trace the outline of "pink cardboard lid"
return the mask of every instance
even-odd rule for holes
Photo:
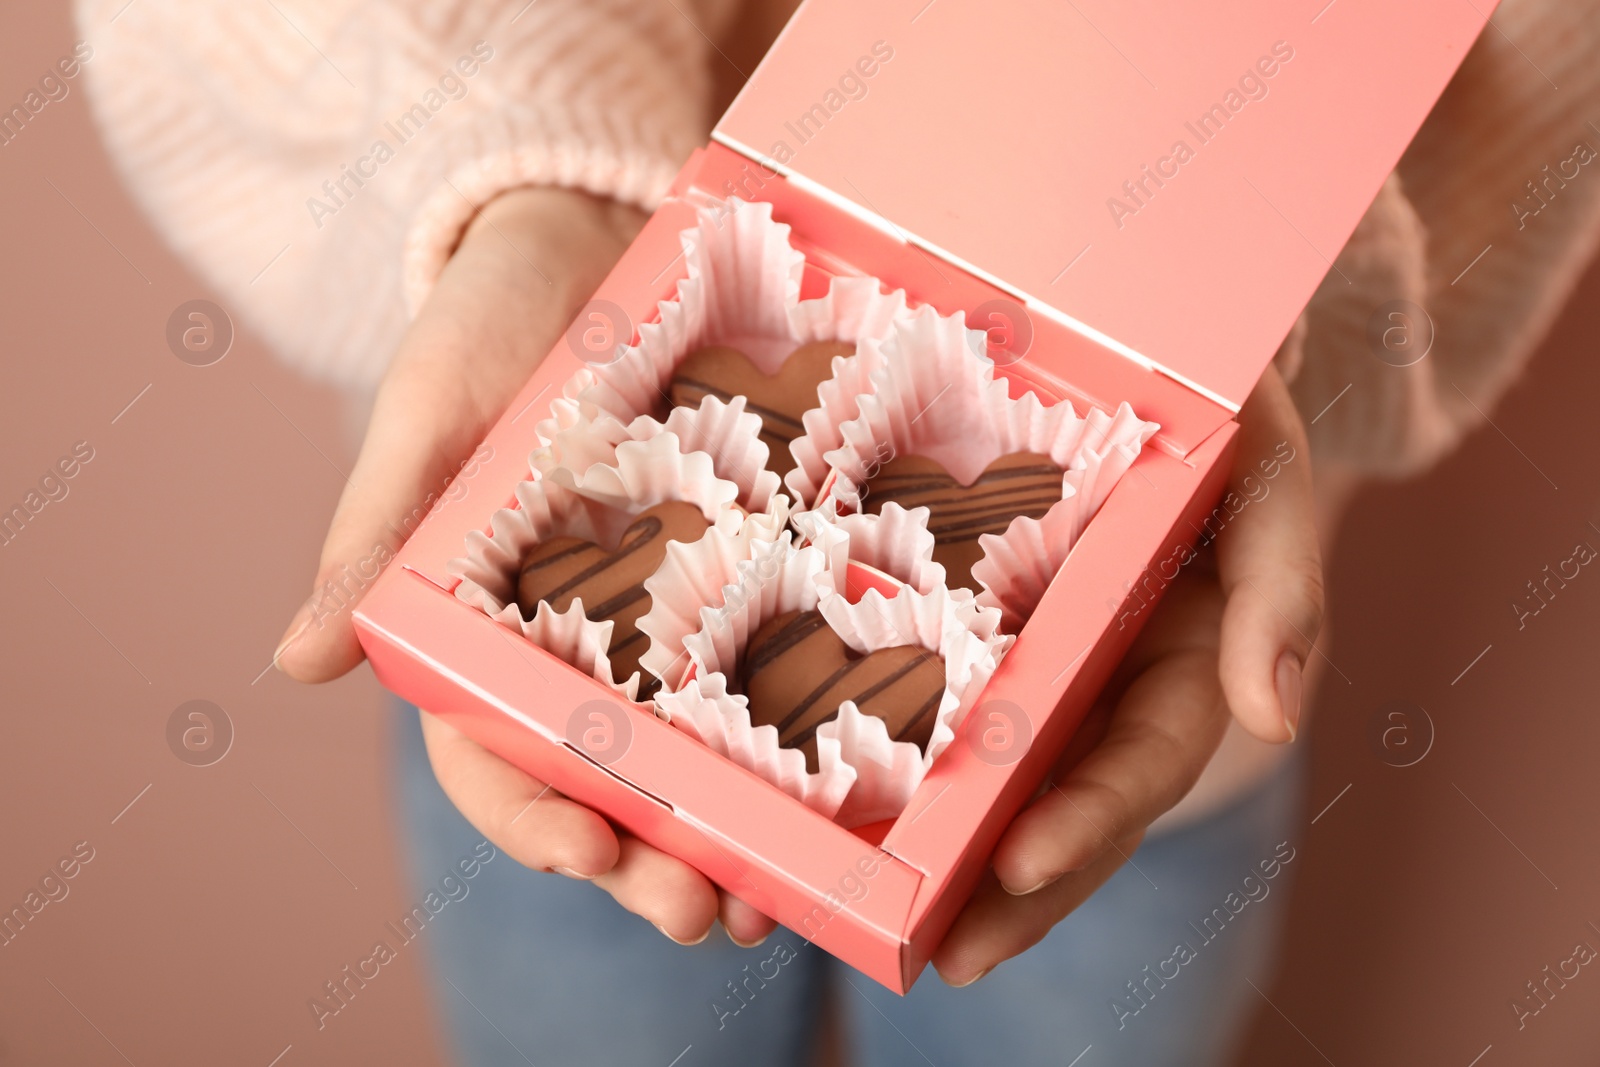
[[[1113,0],[1014,0],[978,4],[947,0],[806,0],[715,130],[716,139],[857,214],[1018,296],[1034,311],[1057,319],[1235,409],[1244,400],[1481,29],[1495,4],[1442,0],[1230,0],[1201,4],[1130,4]]]

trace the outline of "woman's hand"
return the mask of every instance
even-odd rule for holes
[[[403,521],[462,466],[638,231],[645,217],[635,209],[568,190],[529,187],[500,195],[478,213],[408,332],[381,386],[362,448],[327,535],[311,597],[292,620],[274,659],[285,673],[304,682],[321,682],[340,676],[363,660],[348,606],[333,614],[319,609],[328,583],[381,548],[393,553]],[[424,737],[437,779],[456,806],[495,845],[525,865],[592,880],[677,941],[702,939],[719,913],[732,937],[754,942],[772,929],[773,922],[724,893],[687,864],[657,851],[485,750],[441,721],[423,714]]]
[[[1277,370],[1270,368],[1244,407],[1230,489],[1241,497],[1251,496],[1242,482],[1249,475],[1261,480],[1260,461],[1281,458],[1280,446],[1294,448],[1295,460],[1282,464],[1269,496],[1242,509],[1210,546],[1184,568],[1055,769],[1053,782],[1004,832],[992,858],[992,868],[932,959],[937,972],[951,985],[966,985],[1036,943],[1103,884],[1133,854],[1150,823],[1184,797],[1216,751],[1231,714],[1252,736],[1271,743],[1292,741],[1298,726],[1304,667],[1322,622],[1322,575],[1305,430]]]

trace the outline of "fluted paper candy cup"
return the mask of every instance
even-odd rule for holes
[[[790,551],[762,545],[755,557],[738,565],[739,581],[723,591],[721,606],[701,609],[701,629],[684,640],[695,674],[677,692],[657,694],[657,706],[670,721],[801,801],[850,827],[891,817],[902,810],[931,765],[954,737],[954,729],[976,700],[1013,639],[999,632],[999,612],[978,607],[969,593],[952,594],[941,585],[926,594],[906,586],[889,598],[873,590],[853,605],[839,592],[843,575],[829,570],[826,554],[810,546]],[[945,682],[928,748],[891,739],[883,723],[847,700],[817,731],[818,772],[808,773],[801,751],[781,748],[776,726],[752,726],[746,696],[729,691],[728,679],[735,676],[751,637],[777,614],[817,609],[850,648],[863,655],[881,649],[913,645],[944,657]]]
[[[881,346],[882,364],[873,374],[874,391],[861,399],[859,416],[839,428],[844,444],[826,454],[831,470],[814,510],[827,518],[862,510],[862,491],[882,465],[896,456],[920,455],[939,462],[960,484],[969,485],[997,458],[1017,451],[1043,454],[1063,470],[1062,499],[1040,519],[1016,517],[1003,534],[979,536],[986,557],[974,570],[981,604],[1003,609],[1009,633],[1021,627],[1086,524],[1159,426],[1139,418],[1126,403],[1112,415],[1095,408],[1081,418],[1067,400],[1047,404],[1030,391],[1013,400],[985,352],[986,337],[965,327],[962,314],[945,318],[927,307],[894,324],[892,336]],[[808,444],[795,441],[797,453]]]
[[[700,628],[683,640],[695,675],[674,691],[657,693],[656,708],[670,723],[824,815],[832,818],[855,782],[856,772],[840,759],[839,744],[818,739],[818,773],[808,772],[803,752],[780,746],[778,730],[772,726],[752,726],[745,696],[728,691],[728,682],[750,637],[765,621],[783,612],[813,610],[823,592],[829,589],[825,555],[810,547],[795,549],[787,542],[756,547],[757,557],[736,564],[734,581],[695,608]]]
[[[454,595],[581,671],[635,701],[642,681],[638,671],[623,679],[614,678],[607,654],[614,622],[588,620],[577,598],[565,612],[555,612],[548,603],[539,602],[531,619],[523,616],[515,599],[522,561],[533,547],[554,537],[569,536],[614,546],[638,514],[659,503],[678,500],[695,505],[715,530],[735,535],[747,525],[747,516],[732,504],[738,490],[732,483],[715,477],[709,457],[702,454],[684,455],[670,439],[642,442],[622,455],[617,466],[596,476],[604,489],[618,489],[618,494],[597,491],[580,477],[571,486],[548,478],[519,482],[514,491],[517,507],[497,510],[492,517],[489,536],[475,530],[467,536],[464,555],[449,562],[449,572],[460,579]]]
[[[830,520],[815,512],[802,512],[793,517],[794,526],[806,540],[820,549],[828,557],[830,572],[847,573],[846,587],[853,584],[849,579],[849,568],[864,568],[925,593],[945,582],[945,568],[932,560],[934,538],[927,528],[928,508],[906,509],[890,501],[879,514],[845,514]]]
[[[681,453],[703,453],[710,457],[715,475],[735,484],[739,491],[734,501],[746,511],[767,516],[774,533],[786,523],[790,505],[777,475],[766,468],[769,448],[760,438],[761,418],[747,411],[745,397],[726,402],[714,396],[705,396],[698,408],[676,407],[663,422],[643,415],[626,424],[590,403],[560,399],[552,405],[553,416],[539,423],[537,431],[543,444],[529,458],[533,467],[545,476],[574,486],[581,476],[593,492],[616,492],[614,475],[600,473],[617,467],[618,448],[670,434]]]
[[[690,665],[690,657],[684,641],[702,628],[702,611],[723,609],[728,591],[740,583],[740,565],[754,558],[760,574],[771,572],[781,558],[792,552],[792,532],[782,531],[770,538],[768,527],[757,521],[747,521],[735,530],[715,529],[693,544],[670,543],[661,568],[644,584],[652,599],[651,609],[638,621],[638,626],[652,641],[640,664],[663,681],[664,692],[679,688]]]
[[[681,233],[688,277],[677,286],[677,299],[659,302],[659,320],[639,326],[639,344],[624,347],[612,363],[583,369],[565,384],[562,399],[553,404],[554,418],[539,425],[540,436],[548,442],[577,411],[571,405],[585,403],[630,427],[641,415],[663,422],[669,420],[667,388],[674,369],[688,354],[714,343],[738,348],[763,374],[772,375],[798,346],[816,341],[838,341],[856,344],[886,336],[891,322],[906,312],[904,292],[883,293],[876,278],[835,277],[823,297],[802,301],[799,297],[805,258],[789,244],[789,226],[773,221],[770,203],[700,198],[697,225]],[[854,415],[852,392],[831,402],[829,426]],[[863,371],[846,371],[846,378],[865,389],[869,384]]]
[[[817,609],[857,653],[910,644],[938,653],[945,665],[945,689],[926,751],[913,743],[891,740],[884,720],[863,712],[851,700],[841,704],[837,717],[817,728],[818,743],[838,741],[841,761],[856,770],[856,782],[834,819],[849,828],[899,816],[931,767],[954,738],[954,733],[978,699],[1014,638],[1000,632],[1000,612],[979,606],[966,590],[950,591],[941,584],[926,594],[907,586],[888,597],[871,589],[854,605],[841,595],[822,596]]]

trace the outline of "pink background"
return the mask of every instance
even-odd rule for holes
[[[314,1064],[442,1062],[424,985],[425,935],[318,1033],[306,1001],[413,903],[399,881],[383,695],[365,670],[320,690],[298,687],[264,669],[285,620],[304,594],[324,526],[354,452],[337,397],[285,373],[248,334],[214,367],[191,368],[167,351],[164,325],[175,306],[209,293],[178,264],[130,203],[98,144],[78,82],[0,153],[0,404],[0,508],[10,509],[76,441],[88,440],[96,456],[0,555],[5,700],[0,709],[0,909],[15,906],[77,841],[89,840],[96,856],[0,955],[0,1065],[43,1063]],[[1584,357],[1600,338],[1600,273],[1593,273],[1522,384],[1462,451],[1423,482],[1364,492],[1331,559],[1333,625],[1325,649],[1349,682],[1328,671],[1309,738],[1314,766],[1308,818],[1351,786],[1298,840],[1303,856],[1283,972],[1266,993],[1245,1063],[1267,1065],[1380,1062],[1467,1064],[1492,1044],[1481,1065],[1573,1063],[1600,1038],[1600,982],[1587,969],[1519,1033],[1508,1000],[1581,939],[1600,947],[1592,828],[1600,808],[1590,696],[1600,685],[1591,637],[1600,629],[1600,580],[1585,572],[1519,633],[1510,604],[1543,567],[1567,558],[1579,538],[1599,545],[1600,423],[1584,410],[1600,384],[1600,365]],[[0,100],[10,105],[72,44],[65,4],[0,12]],[[1421,764],[1397,770],[1379,761],[1366,735],[1374,709],[1397,697],[1426,706],[1438,736]],[[166,724],[175,707],[196,698],[220,704],[237,731],[231,750],[213,767],[186,766],[167,748]]]

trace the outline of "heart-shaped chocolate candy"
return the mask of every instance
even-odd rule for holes
[[[788,444],[804,433],[801,415],[818,405],[817,387],[832,376],[831,363],[834,356],[854,354],[855,345],[842,342],[812,342],[796,348],[783,362],[775,375],[765,375],[741,352],[729,346],[717,345],[702,348],[688,355],[676,368],[667,387],[672,405],[697,408],[705,395],[713,395],[726,402],[737,396],[746,397],[746,409],[762,417],[761,439],[769,448],[767,468],[782,477],[796,466]]]
[[[922,506],[930,508],[929,529],[936,539],[932,558],[946,569],[946,585],[981,591],[970,572],[984,554],[977,538],[983,533],[1002,534],[1016,516],[1041,517],[1062,498],[1063,471],[1045,455],[1020,451],[996,458],[969,486],[957,482],[938,461],[919,455],[895,456],[868,479],[863,503],[867,513],[878,514],[885,502],[892,501],[907,509]]]
[[[556,537],[533,547],[523,560],[518,586],[518,606],[531,618],[542,600],[558,612],[567,610],[575,598],[582,598],[584,613],[591,621],[614,621],[608,652],[613,679],[621,682],[639,669],[639,658],[648,650],[648,636],[637,629],[638,620],[649,612],[652,601],[643,584],[662,565],[668,541],[697,542],[709,525],[698,507],[682,501],[669,501],[647,508],[624,531],[617,546],[611,549],[573,536]],[[648,698],[660,684],[647,676],[639,698]]]
[[[748,703],[752,724],[777,726],[781,745],[804,751],[808,771],[818,771],[816,727],[835,717],[842,702],[853,700],[862,711],[883,719],[893,740],[912,742],[926,750],[945,688],[945,664],[941,656],[917,646],[885,648],[863,655],[850,648],[817,611],[781,613],[762,625],[752,636],[740,667],[739,680]]]

